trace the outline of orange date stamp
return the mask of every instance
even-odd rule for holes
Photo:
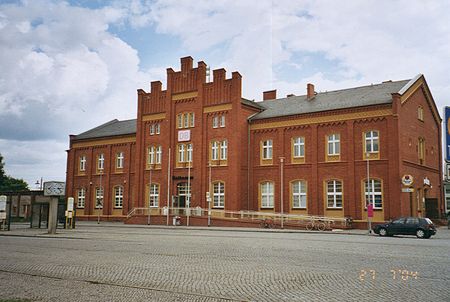
[[[419,273],[416,271],[412,271],[404,269],[392,269],[388,272],[390,272],[392,279],[393,280],[402,280],[400,281],[417,280],[419,277]],[[362,281],[376,280],[379,274],[376,270],[372,269],[361,269],[359,273],[359,280]]]

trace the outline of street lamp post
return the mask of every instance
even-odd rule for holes
[[[284,179],[284,157],[280,157],[280,170],[281,168],[280,175],[280,202],[281,220],[281,229],[285,228],[284,227],[284,221],[283,217],[284,211],[283,189]]]
[[[187,199],[187,226],[189,226],[190,216],[190,198],[191,194],[190,179],[191,158],[188,158],[188,182]]]
[[[209,161],[209,193],[207,197],[208,209],[208,227],[210,226],[211,222],[211,199],[212,181],[212,176],[211,161]]]
[[[98,195],[98,201],[97,199],[98,206],[99,208],[97,212],[98,212],[97,223],[100,224],[100,212],[102,211],[103,207],[104,190],[102,186],[102,180],[103,168],[101,168],[100,170],[99,168],[100,176],[100,187],[101,199]]]
[[[150,160],[149,169],[149,196],[148,213],[148,220],[147,222],[149,226],[151,222],[151,208],[152,188],[152,163]]]
[[[369,165],[369,161],[370,153],[368,152],[366,152],[367,166],[367,186],[366,205],[367,210],[368,228],[368,233],[371,234],[371,222],[372,208],[370,198],[370,182]],[[370,210],[369,208],[370,206]]]

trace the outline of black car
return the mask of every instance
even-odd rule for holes
[[[433,223],[430,219],[426,218],[410,217],[402,217],[390,222],[385,224],[377,225],[373,229],[375,233],[381,236],[406,235],[415,235],[419,238],[430,238],[431,236],[436,234],[436,229]]]

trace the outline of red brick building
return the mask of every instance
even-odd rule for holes
[[[242,76],[236,71],[227,79],[225,69],[213,70],[212,82],[207,79],[207,65],[201,61],[194,68],[192,57],[181,58],[181,71],[167,70],[167,88],[162,91],[162,82],[151,82],[150,92],[138,89],[137,119],[124,121],[114,120],[78,135],[71,135],[67,164],[67,196],[74,196],[77,206],[77,216],[81,218],[124,219],[132,208],[186,207],[190,195],[190,206],[208,208],[206,193],[211,190],[212,208],[225,211],[247,210],[265,212],[280,212],[283,199],[283,213],[291,213],[339,217],[351,217],[357,222],[366,220],[366,199],[375,206],[374,221],[384,221],[401,215],[425,216],[436,218],[444,211],[442,192],[441,119],[423,74],[409,80],[391,81],[360,87],[327,92],[315,93],[313,84],[307,84],[306,95],[277,98],[276,90],[264,92],[262,102],[249,101],[241,96]]]

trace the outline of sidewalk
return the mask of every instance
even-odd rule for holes
[[[182,226],[146,225],[132,225],[124,224],[121,222],[102,222],[99,224],[93,221],[78,221],[75,229],[57,229],[57,234],[53,235],[47,233],[47,229],[43,228],[39,229],[32,229],[23,225],[19,225],[11,224],[11,231],[0,231],[0,236],[40,237],[74,238],[79,231],[87,230],[96,228],[104,230],[108,228],[115,229],[138,229],[142,230],[146,229],[151,230],[196,231],[227,232],[260,232],[269,233],[299,233],[322,234],[334,234],[357,235],[368,235],[368,230],[352,229],[348,229],[344,230],[340,229],[334,229],[330,231],[313,231],[289,229],[276,229],[253,228],[231,227],[217,227],[213,226],[209,227],[191,226]]]

